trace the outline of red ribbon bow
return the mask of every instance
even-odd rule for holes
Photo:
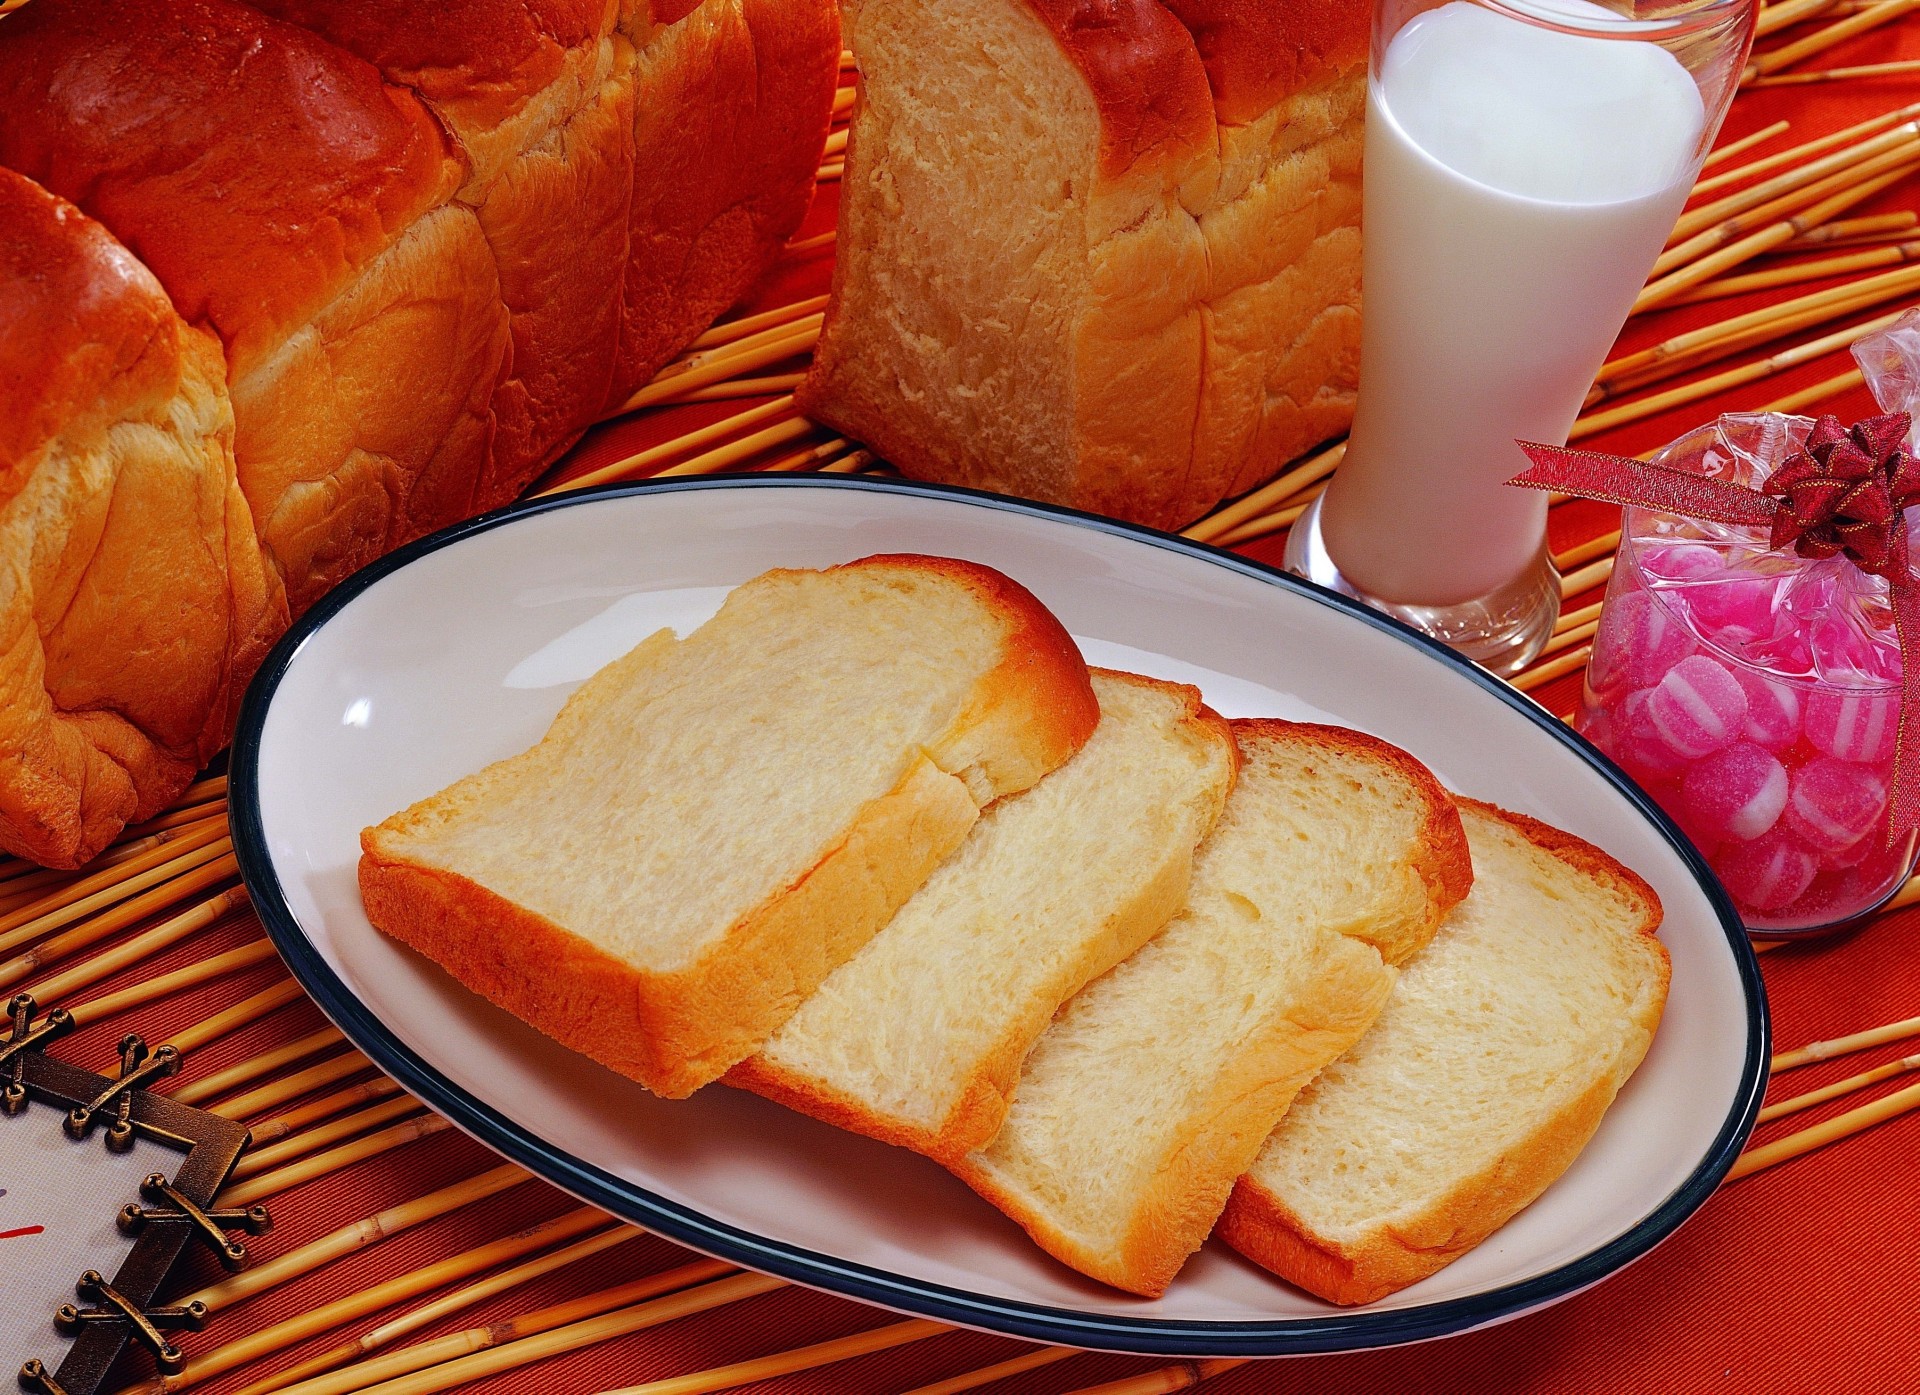
[[[1920,501],[1920,462],[1903,447],[1911,419],[1905,411],[1868,418],[1847,429],[1833,415],[1820,418],[1803,443],[1757,490],[1632,458],[1519,441],[1532,466],[1508,482],[1730,524],[1768,528],[1770,549],[1792,548],[1799,556],[1817,560],[1842,555],[1863,571],[1886,578],[1902,660],[1902,684],[1891,799],[1890,839],[1920,825],[1920,642],[1920,580],[1914,576],[1902,510]]]

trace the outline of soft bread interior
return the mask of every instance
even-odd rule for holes
[[[1221,820],[1197,859],[1188,905],[1160,936],[1069,1001],[1029,1055],[1001,1133],[957,1170],[1015,1218],[1050,1252],[1097,1278],[1140,1292],[1157,1294],[1204,1239],[1232,1186],[1299,1088],[1365,1030],[1386,999],[1394,975],[1378,945],[1397,958],[1417,948],[1465,887],[1464,844],[1445,797],[1423,768],[1392,747],[1338,729],[1273,722],[1240,722],[1242,770]]]
[[[663,630],[596,674],[569,701],[546,738],[527,752],[482,771],[376,831],[382,854],[459,873],[638,967],[668,973],[689,965],[729,926],[804,876],[843,835],[863,806],[900,786],[925,749],[939,740],[1006,642],[1007,626],[962,583],[939,574],[856,566],[821,572],[774,572],[734,589],[716,617],[682,640]]]
[[[841,337],[824,350],[836,397],[847,394],[863,424],[897,413],[885,434],[943,443],[967,481],[987,488],[1016,486],[1003,461],[1042,462],[1041,497],[1068,498],[1074,482],[1075,338],[1089,289],[1087,215],[1100,144],[1099,116],[1086,85],[1044,26],[1023,4],[986,0],[933,4],[862,0],[848,15],[861,60],[862,99],[853,118],[848,175],[864,182],[842,194],[836,295],[851,316]]]
[[[1035,787],[991,806],[965,842],[880,933],[824,982],[738,1075],[744,1084],[848,1127],[941,1156],[958,1156],[988,1140],[1000,1125],[1022,1058],[1060,1003],[1156,933],[1184,901],[1195,848],[1214,824],[1232,782],[1235,756],[1227,725],[1200,706],[1197,690],[1124,674],[1095,671],[1093,682],[1102,717],[1087,745]]]
[[[1653,934],[1661,908],[1646,885],[1591,848],[1489,807],[1465,804],[1462,813],[1475,867],[1473,890],[1404,970],[1375,1028],[1304,1091],[1260,1153],[1227,1215],[1226,1238],[1287,1276],[1340,1302],[1368,1301],[1442,1267],[1510,1218],[1569,1165],[1646,1051],[1661,1014],[1668,980],[1667,956]],[[1276,1227],[1299,1241],[1269,1245]]]

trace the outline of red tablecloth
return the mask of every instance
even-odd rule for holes
[[[1626,1273],[1556,1308],[1483,1332],[1408,1350],[1259,1364],[1221,1377],[1207,1388],[1230,1392],[1383,1392],[1887,1391],[1920,1389],[1920,1192],[1915,1186],[1920,1113],[1725,1189],[1667,1244]],[[743,1359],[892,1322],[894,1316],[847,1301],[791,1288],[493,1379],[485,1391],[586,1392]],[[1785,1047],[1920,1013],[1920,963],[1912,914],[1895,915],[1846,940],[1784,949],[1763,958],[1777,1042]],[[199,1350],[516,1229],[573,1203],[536,1182],[402,1235],[218,1315]],[[422,1141],[285,1195],[275,1203],[279,1228],[256,1248],[269,1257],[365,1215],[490,1166],[491,1154],[450,1133]],[[952,1334],[753,1388],[789,1392],[893,1392],[977,1367],[1022,1350],[1021,1343],[975,1334]],[[1849,124],[1920,95],[1910,78],[1759,91],[1742,97],[1723,140],[1788,116],[1794,130],[1756,154]],[[675,1246],[646,1237],[429,1329],[465,1329],[685,1261]],[[82,1036],[60,1054],[98,1064],[111,1058],[112,1038],[132,1024],[158,1039],[273,981],[277,966],[161,1004]],[[1599,448],[1637,451],[1662,442],[1721,408],[1747,408],[1841,371],[1848,361],[1839,356],[1597,440]],[[587,468],[741,407],[720,402],[604,429],[580,446],[569,468]],[[191,1076],[215,1070],[318,1027],[319,1015],[304,1001],[195,1055]],[[1138,1358],[1082,1356],[991,1388],[1009,1395],[1062,1391],[1165,1364]],[[1883,60],[1920,53],[1920,30],[1880,29],[1813,61],[1816,66]],[[778,306],[824,287],[830,252],[780,270],[748,308]],[[1722,301],[1649,317],[1627,331],[1629,348],[1737,312],[1742,303]],[[228,1392],[375,1323],[373,1317],[231,1374],[204,1388]],[[1613,526],[1612,510],[1577,503],[1554,510],[1554,544],[1560,548]],[[137,973],[157,973],[258,934],[250,919],[190,942]],[[1792,1074],[1782,1089],[1791,1094],[1899,1052],[1897,1047]],[[1573,678],[1536,694],[1555,712],[1572,706]],[[1871,409],[1859,391],[1828,405],[1843,416]],[[1915,204],[1909,187],[1854,213]],[[831,226],[833,185],[806,230]],[[1277,561],[1278,538],[1251,544],[1250,555]],[[1846,1101],[1774,1128],[1798,1127],[1851,1103]]]

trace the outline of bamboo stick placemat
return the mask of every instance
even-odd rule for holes
[[[1914,1151],[1920,1102],[1920,973],[1909,914],[1895,911],[1850,938],[1788,947],[1763,959],[1782,1056],[1763,1128],[1732,1183],[1656,1255],[1592,1293],[1497,1329],[1407,1351],[1256,1365],[1100,1356],[945,1329],[735,1270],[613,1221],[520,1172],[427,1113],[345,1042],[287,977],[240,892],[225,821],[225,779],[214,772],[79,874],[0,863],[0,985],[73,1010],[82,1027],[62,1054],[98,1066],[130,1026],[191,1052],[173,1095],[251,1124],[256,1142],[223,1198],[273,1201],[280,1223],[246,1274],[189,1273],[179,1286],[214,1311],[183,1373],[128,1390],[413,1395],[445,1389],[684,1394],[722,1390],[1141,1395],[1207,1383],[1218,1390],[1672,1390],[1722,1381],[1740,1389],[1886,1389],[1894,1372],[1920,1369]],[[1762,12],[1762,51],[1687,216],[1598,384],[1577,434],[1606,450],[1645,452],[1722,409],[1873,410],[1843,348],[1865,328],[1920,300],[1920,224],[1911,174],[1920,169],[1920,28],[1900,21],[1920,0],[1784,0]],[[796,415],[790,399],[818,330],[833,250],[832,211],[844,135],[833,137],[814,214],[760,290],[573,450],[536,493],[618,478],[737,469],[883,472],[884,461]],[[1552,508],[1550,541],[1567,577],[1561,626],[1547,655],[1516,682],[1555,714],[1572,711],[1617,537],[1617,510],[1576,500]],[[1336,444],[1189,528],[1188,535],[1277,562],[1285,530],[1339,462]]]

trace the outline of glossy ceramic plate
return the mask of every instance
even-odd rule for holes
[[[1760,1103],[1768,1048],[1761,985],[1735,912],[1677,832],[1606,760],[1535,704],[1419,636],[1333,595],[1224,552],[1065,511],[954,490],[854,478],[672,480],[510,507],[407,547],[339,587],[279,645],[251,690],[234,748],[232,805],[242,868],[255,903],[293,971],[343,1031],[414,1094],[505,1155],[580,1197],[716,1257],[903,1311],[1055,1343],[1162,1354],[1285,1354],[1362,1348],[1431,1338],[1498,1321],[1571,1295],[1646,1253],[1706,1199],[1737,1155]],[[671,1103],[561,1048],[371,929],[355,888],[359,829],[538,738],[575,685],[662,625],[685,632],[713,613],[727,589],[773,566],[817,567],[902,550],[966,557],[1013,575],[1059,615],[1092,662],[1197,684],[1221,713],[1333,721],[1367,730],[1411,750],[1453,788],[1541,818],[1595,842],[1651,881],[1664,901],[1673,990],[1654,1048],[1572,1170],[1489,1242],[1438,1274],[1372,1306],[1344,1311],[1303,1294],[1211,1242],[1158,1301],[1132,1298],[1079,1278],[935,1164],[719,1086]]]

